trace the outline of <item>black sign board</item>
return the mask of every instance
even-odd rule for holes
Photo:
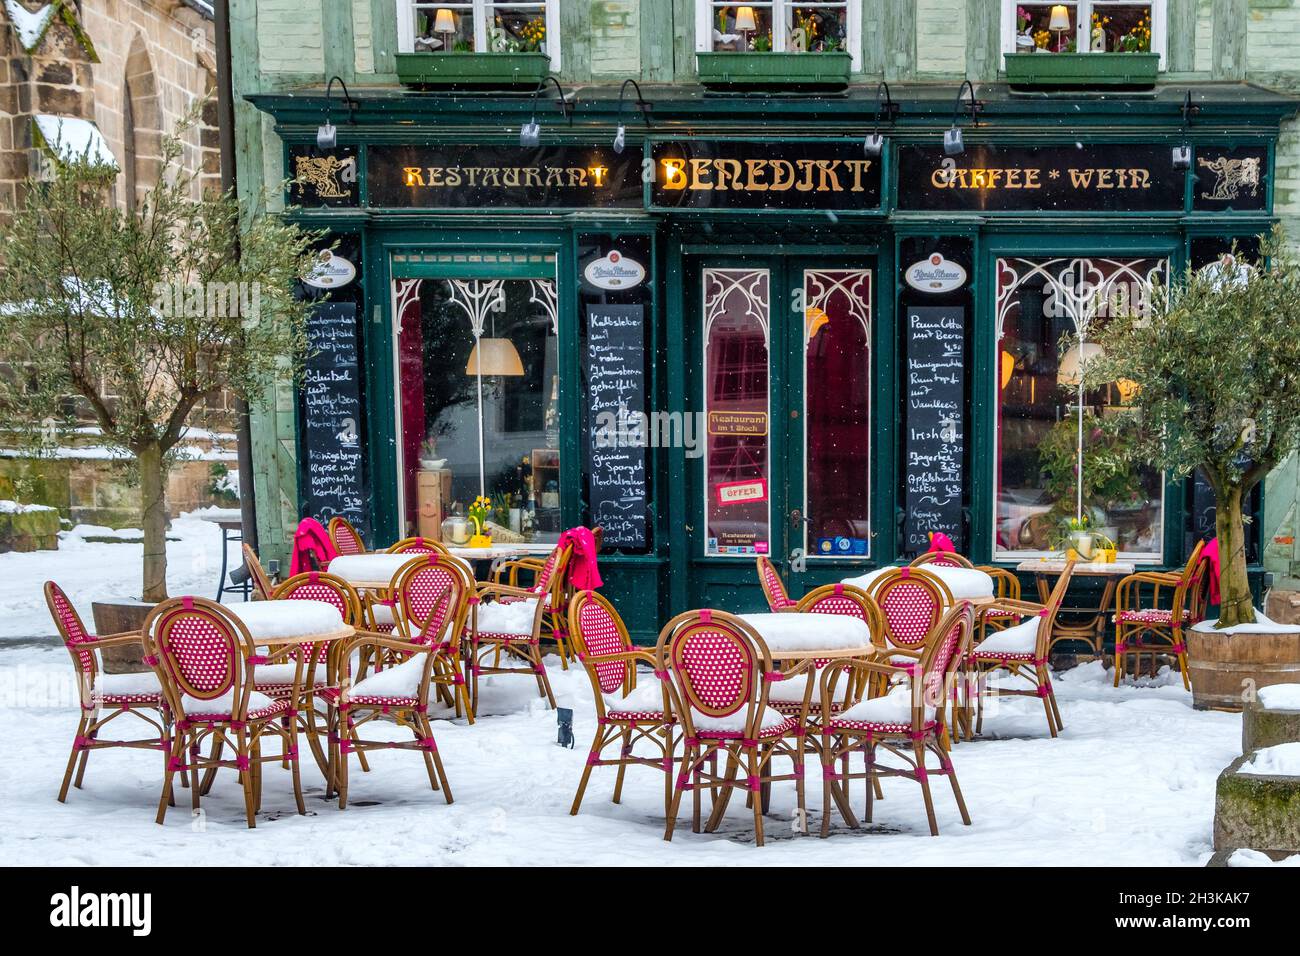
[[[964,153],[948,157],[941,146],[904,145],[898,148],[898,208],[933,211],[1007,212],[1012,211],[1107,212],[1182,211],[1185,203],[1186,171],[1174,168],[1169,145],[1093,144],[1040,146],[968,146]]]
[[[881,170],[879,157],[864,157],[860,141],[763,142],[759,141],[693,141],[652,144],[654,169],[650,206],[658,208],[705,209],[875,211],[881,204]]]
[[[313,146],[294,146],[289,148],[289,204],[307,207],[354,207],[360,204],[358,149],[354,146],[340,146],[325,152]]]
[[[603,544],[608,547],[641,548],[646,546],[647,477],[644,423],[646,380],[644,337],[645,306],[604,304],[587,306],[587,341],[586,362],[588,421],[589,506],[592,524],[603,527]]]
[[[959,306],[915,306],[906,308],[906,376],[904,390],[904,497],[903,552],[916,553],[929,549],[928,533],[937,531],[948,535],[960,552],[963,546],[963,462],[965,442],[965,310]]]
[[[357,310],[355,303],[325,302],[318,304],[308,322],[309,357],[306,361],[302,394],[301,460],[301,497],[305,514],[324,522],[337,515],[345,517],[365,535],[369,529],[361,435],[362,412],[358,347]]]
[[[1231,148],[1199,146],[1195,148],[1193,196],[1193,209],[1197,211],[1261,211],[1267,208],[1268,184],[1268,149],[1262,146]]]
[[[368,205],[376,207],[469,209],[488,208],[587,208],[638,207],[642,206],[641,149],[629,146],[621,156],[609,146],[541,146],[533,148],[481,145],[397,146],[370,146],[367,159]]]

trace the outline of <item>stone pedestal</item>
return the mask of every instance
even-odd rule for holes
[[[1217,852],[1245,847],[1264,851],[1271,856],[1300,853],[1300,777],[1264,776],[1239,774],[1240,767],[1249,759],[1244,755],[1227,767],[1218,777],[1214,829],[1214,847]]]
[[[1247,706],[1243,714],[1243,754],[1249,754],[1256,750],[1282,743],[1300,741],[1300,710],[1266,710],[1257,701]]]

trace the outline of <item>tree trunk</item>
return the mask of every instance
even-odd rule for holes
[[[166,599],[166,530],[167,512],[165,496],[165,477],[162,449],[156,442],[141,448],[137,455],[140,477],[143,541],[143,586],[142,601],[157,602]]]
[[[1242,510],[1243,492],[1240,485],[1231,485],[1224,488],[1216,507],[1216,528],[1220,550],[1220,614],[1217,627],[1222,628],[1255,622],[1255,611],[1248,581],[1244,526]]]

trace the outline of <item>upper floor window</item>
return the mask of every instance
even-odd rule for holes
[[[757,52],[847,52],[851,54],[853,71],[861,71],[861,0],[821,0],[817,2],[797,2],[793,0],[758,0],[744,5],[716,0],[696,0],[696,49],[700,52],[718,51]]]
[[[451,0],[447,2],[427,2],[423,0],[396,0],[398,20],[398,51],[403,53],[420,52],[542,52],[548,54],[553,69],[560,69],[559,0]]]
[[[1002,48],[1005,53],[1115,52],[1154,52],[1160,55],[1160,68],[1164,70],[1166,63],[1167,0],[1134,3],[1123,0],[1078,0],[1062,3],[1043,3],[1002,0]]]

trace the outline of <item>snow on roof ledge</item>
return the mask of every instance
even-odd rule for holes
[[[37,114],[32,119],[42,145],[60,162],[74,162],[85,158],[93,165],[120,168],[115,156],[101,132],[93,122],[79,118],[58,116],[47,114]]]
[[[4,0],[4,6],[10,21],[14,28],[20,43],[28,54],[33,53],[40,44],[57,10],[56,5],[52,3],[46,5],[35,11],[28,10],[15,0]]]

